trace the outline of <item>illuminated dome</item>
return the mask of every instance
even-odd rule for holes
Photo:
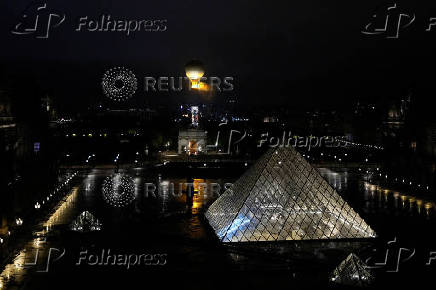
[[[201,78],[204,74],[205,73],[203,65],[200,61],[196,60],[192,60],[185,65],[185,69],[186,75],[190,80],[197,80]]]

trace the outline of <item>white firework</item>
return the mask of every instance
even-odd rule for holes
[[[108,204],[119,208],[124,207],[132,203],[135,198],[135,189],[134,180],[129,176],[122,174],[117,173],[111,176],[107,177],[103,182],[102,188],[103,198]]]
[[[127,100],[133,96],[137,89],[137,79],[135,75],[132,71],[127,69],[123,67],[116,67],[106,71],[103,77],[102,82],[102,88],[105,95],[113,101],[122,102]]]

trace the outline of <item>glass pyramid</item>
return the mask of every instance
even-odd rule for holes
[[[351,253],[346,259],[342,261],[339,265],[333,272],[331,276],[330,280],[335,283],[350,286],[358,286],[362,287],[370,285],[374,279],[373,275],[366,269],[366,266],[362,260],[353,253]]]
[[[350,207],[316,170],[292,147],[270,149],[209,207],[206,213],[206,217],[219,238],[223,242],[237,242],[260,241],[333,239],[363,238],[375,237],[375,233],[355,211]]]
[[[84,211],[73,221],[70,227],[72,231],[84,232],[97,231],[101,230],[102,225],[100,221],[96,218],[90,212],[86,211]]]

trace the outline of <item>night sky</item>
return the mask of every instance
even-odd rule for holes
[[[50,31],[49,39],[36,39],[31,35],[13,35],[10,30],[20,21],[23,11],[31,1],[17,0],[0,2],[0,69],[2,75],[15,74],[29,74],[35,77],[42,88],[49,91],[66,104],[78,106],[88,104],[101,97],[100,79],[106,69],[120,65],[130,68],[139,76],[184,75],[184,64],[192,59],[200,59],[206,65],[206,75],[234,76],[236,88],[234,93],[244,104],[267,103],[328,106],[332,104],[336,106],[358,99],[372,99],[403,96],[411,90],[420,98],[427,98],[434,90],[434,78],[432,70],[435,65],[436,31],[425,32],[430,17],[436,17],[436,4],[431,1],[396,1],[401,12],[417,15],[413,25],[401,30],[399,39],[388,39],[383,35],[365,35],[361,33],[373,13],[383,13],[385,5],[396,2],[368,1],[314,1],[243,1],[239,0],[225,1],[146,1],[142,0],[126,1],[45,1],[53,11],[67,14],[65,22]],[[79,17],[86,16],[97,19],[103,14],[108,14],[117,19],[166,19],[167,30],[163,32],[136,32],[128,36],[123,32],[75,32]],[[136,97],[145,97],[144,92],[140,91]]]

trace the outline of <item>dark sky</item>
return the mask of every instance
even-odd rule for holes
[[[375,13],[383,13],[383,5],[396,2],[368,1],[327,1],[323,0],[285,1],[234,0],[218,1],[151,1],[145,0],[123,1],[91,1],[87,0],[67,1],[53,0],[45,1],[52,12],[66,14],[66,20],[58,27],[51,30],[49,39],[37,39],[32,35],[12,35],[11,30],[20,20],[24,9],[32,2],[27,0],[5,0],[0,3],[0,69],[2,74],[15,73],[28,73],[34,75],[42,87],[52,92],[67,103],[86,103],[102,93],[99,84],[103,72],[110,67],[121,65],[133,69],[138,76],[181,75],[186,62],[192,59],[200,59],[206,65],[206,75],[235,76],[235,93],[243,102],[256,103],[338,104],[359,98],[369,99],[400,96],[412,89],[419,95],[429,94],[433,89],[432,68],[435,64],[436,40],[436,30],[425,33],[430,17],[436,17],[436,1],[396,1],[401,12],[416,15],[416,20],[411,26],[401,30],[399,39],[388,39],[383,35],[365,35],[360,32]],[[137,32],[127,37],[124,32],[75,32],[79,17],[86,16],[98,19],[104,13],[118,19],[167,19],[167,30],[163,32]]]

